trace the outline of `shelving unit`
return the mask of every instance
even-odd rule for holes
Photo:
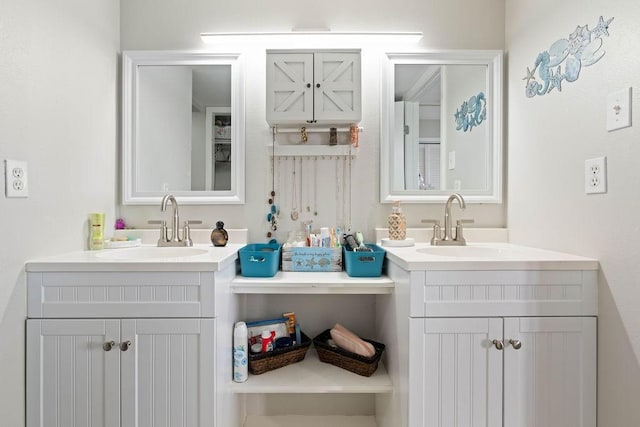
[[[304,360],[258,375],[249,374],[248,380],[242,384],[229,381],[229,388],[233,396],[249,405],[276,405],[294,395],[299,395],[303,402],[306,395],[320,403],[329,412],[324,415],[305,410],[284,415],[276,410],[272,413],[246,414],[242,427],[326,427],[377,427],[376,418],[363,402],[373,406],[377,396],[390,396],[394,390],[392,379],[381,359],[376,370],[371,377],[362,376],[328,363],[321,362],[313,345],[307,352]],[[237,276],[231,280],[230,290],[242,304],[254,315],[256,307],[270,307],[273,312],[283,312],[285,307],[304,314],[304,323],[316,326],[330,324],[332,316],[325,313],[334,310],[348,324],[358,324],[360,330],[370,329],[373,312],[366,310],[357,316],[353,310],[356,305],[362,308],[371,307],[376,299],[394,293],[395,283],[388,277],[350,277],[344,272],[279,272],[274,277],[258,278]],[[329,403],[336,398],[352,409],[346,411],[344,406],[337,409]],[[310,298],[305,295],[317,295]],[[345,306],[344,301],[351,301]]]
[[[394,390],[389,376],[381,361],[376,372],[370,377],[361,376],[330,364],[321,362],[318,358],[315,349],[311,348],[307,352],[304,360],[260,375],[249,375],[249,379],[244,383],[232,383],[231,389],[235,393],[241,394],[246,393],[368,393],[388,393]]]
[[[232,292],[238,294],[366,294],[371,295],[392,293],[395,286],[394,282],[386,276],[378,277],[365,277],[361,278],[348,276],[345,272],[324,272],[320,273],[314,272],[285,272],[279,271],[273,278],[255,278],[238,276],[231,281]]]

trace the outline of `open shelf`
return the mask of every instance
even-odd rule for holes
[[[298,427],[302,426],[309,427],[376,427],[377,425],[374,416],[312,416],[290,415],[282,416],[248,416],[243,427]]]
[[[304,360],[281,368],[258,375],[250,375],[247,381],[243,383],[232,383],[231,389],[235,393],[241,394],[252,393],[385,393],[392,392],[393,388],[390,378],[382,362],[379,362],[376,372],[370,377],[361,376],[328,363],[320,362],[315,349],[311,348],[307,352]]]
[[[274,277],[266,278],[258,278],[238,276],[231,281],[232,292],[238,294],[391,294],[395,286],[394,282],[386,276],[376,277],[350,277],[344,272],[287,272],[279,271]]]

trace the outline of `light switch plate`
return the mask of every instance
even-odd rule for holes
[[[454,170],[456,166],[455,167],[456,161],[456,156],[455,158],[456,152],[454,151],[450,151],[448,154],[448,169],[450,170]]]
[[[607,131],[612,131],[631,126],[632,87],[631,87],[614,92],[608,95],[607,100]]]

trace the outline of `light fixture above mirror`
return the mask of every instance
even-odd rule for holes
[[[382,204],[398,200],[410,203],[442,203],[453,192],[460,192],[470,203],[500,203],[502,199],[502,51],[468,51],[464,50],[385,54],[382,64],[380,186]]]
[[[382,32],[368,31],[333,31],[327,28],[315,29],[294,28],[291,32],[204,32],[200,34],[203,43],[225,46],[238,46],[242,47],[253,46],[265,47],[271,49],[288,48],[335,48],[373,46],[392,46],[418,43],[422,36],[422,32],[390,31]]]

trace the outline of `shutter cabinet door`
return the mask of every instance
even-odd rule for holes
[[[350,123],[356,123],[360,121],[362,116],[361,99],[361,63],[360,53],[343,52],[345,53],[314,53],[314,77],[315,81],[314,90],[314,116],[316,121],[321,122]]]
[[[267,76],[266,113],[267,121],[272,124],[279,123],[303,123],[313,120],[313,53],[269,53],[267,57],[267,67],[266,72]]]

